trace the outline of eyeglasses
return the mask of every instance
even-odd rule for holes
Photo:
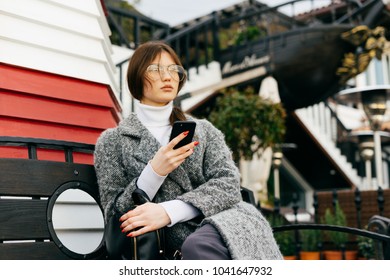
[[[159,79],[163,80],[165,73],[168,72],[172,79],[179,82],[183,80],[185,78],[186,74],[184,69],[182,66],[173,64],[164,67],[164,66],[156,64],[152,64],[147,67],[146,72],[151,80],[155,81]]]

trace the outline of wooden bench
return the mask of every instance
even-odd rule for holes
[[[74,152],[82,151],[91,154],[95,146],[51,140],[0,137],[0,148],[4,146],[15,146],[27,149],[28,158],[2,158],[0,152],[0,259],[50,260],[61,259],[108,259],[104,243],[104,224],[95,171],[92,164],[73,163]],[[387,237],[390,219],[384,224],[383,219],[376,223],[385,229],[381,234],[353,228],[336,228],[330,225],[290,225],[286,227],[274,227],[274,232],[289,230],[311,229],[344,231],[383,241],[383,254],[379,259],[389,259],[390,237]],[[78,252],[78,246],[72,248],[66,238],[67,234],[78,237],[87,234],[88,239],[82,239],[81,243],[94,237],[96,241],[94,246],[90,247],[87,251]],[[58,161],[38,160],[41,149],[62,150],[62,158]],[[91,199],[79,199],[80,193],[78,193],[76,201],[70,200],[62,195],[75,190],[85,194]],[[70,211],[66,218],[60,215],[62,224],[56,224],[61,207],[67,207],[75,204],[76,208]],[[253,204],[255,203],[253,193],[249,189],[241,188],[241,193],[244,200]],[[94,208],[102,220],[98,225],[90,223],[94,214],[85,208]],[[77,224],[73,227],[68,226],[66,222],[75,220]]]
[[[0,137],[0,147],[18,146],[27,149],[28,158],[0,158],[0,259],[36,259],[40,260],[51,259],[106,259],[106,253],[103,240],[104,223],[102,211],[100,206],[97,182],[94,167],[90,164],[73,163],[73,152],[80,150],[86,151],[91,154],[93,150],[93,145],[89,145],[40,139],[30,139],[7,137]],[[70,235],[85,237],[86,233],[93,237],[97,246],[89,251],[78,251],[73,249],[66,237]],[[66,161],[62,162],[36,159],[38,149],[62,150]],[[83,200],[69,201],[69,194],[76,190],[82,194]],[[92,227],[89,214],[91,209],[95,211],[94,215],[101,216],[100,224],[96,221]],[[55,219],[59,216],[64,217],[64,208],[72,210],[65,219]],[[84,217],[77,209],[89,209]],[[80,223],[69,227],[69,222]]]
[[[68,201],[59,201],[59,197],[69,190],[80,190],[91,196],[91,202],[81,201],[78,209],[84,205],[97,207],[103,219],[98,190],[96,175],[92,164],[73,163],[73,153],[77,151],[92,153],[95,146],[68,142],[39,139],[7,137],[0,137],[0,148],[12,146],[25,148],[28,158],[2,158],[0,153],[0,259],[35,259],[39,260],[70,259],[106,259],[107,255],[104,244],[104,221],[98,227],[89,225],[89,212],[84,214],[84,220],[78,221],[79,225],[75,228],[70,228],[65,225],[60,225],[65,232],[77,234],[77,231],[83,231],[89,234],[100,234],[100,242],[91,252],[77,252],[68,246],[61,236],[61,231],[55,225],[55,208],[58,203],[68,205]],[[58,161],[38,160],[39,149],[59,150],[63,153],[61,159],[65,162]],[[241,187],[241,193],[244,200],[254,204],[254,196],[250,190]],[[70,213],[69,220],[75,219],[79,220],[85,210],[81,210],[74,214]],[[84,227],[79,223],[86,223]]]

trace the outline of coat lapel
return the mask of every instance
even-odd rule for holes
[[[119,126],[122,135],[127,136],[134,138],[139,139],[139,144],[138,149],[134,152],[133,156],[137,159],[142,162],[146,165],[153,157],[159,149],[161,145],[149,131],[138,119],[135,114],[132,114],[122,122]],[[192,189],[190,180],[186,171],[182,164],[167,176],[172,180],[176,182],[183,190],[188,191]]]
[[[132,114],[120,124],[120,128],[121,134],[125,136],[129,136],[132,138],[139,139],[139,145],[137,149],[134,153],[133,156],[146,165],[153,157],[160,147],[160,145],[154,137],[142,123],[138,119],[135,114]]]

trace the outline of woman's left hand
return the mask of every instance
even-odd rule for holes
[[[154,203],[149,202],[138,206],[134,209],[129,211],[120,218],[122,232],[131,232],[127,235],[130,237],[133,237],[141,235],[148,232],[153,231],[168,225],[171,221],[165,210],[161,205]]]

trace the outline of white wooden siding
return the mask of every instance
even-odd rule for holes
[[[116,68],[112,59],[112,46],[109,38],[110,31],[99,1],[95,0],[72,1],[64,0],[1,0],[0,5],[0,55],[0,61],[6,63],[66,76],[78,78],[110,85],[114,93],[118,92],[118,88],[115,77]]]

